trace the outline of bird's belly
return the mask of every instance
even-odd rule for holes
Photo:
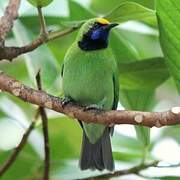
[[[113,104],[114,94],[113,83],[111,74],[105,69],[103,71],[103,68],[99,69],[88,67],[87,66],[83,68],[81,67],[66,68],[63,75],[63,88],[65,95],[65,96],[69,96],[74,100],[82,105],[88,105],[95,104],[103,106],[104,109],[111,109]]]

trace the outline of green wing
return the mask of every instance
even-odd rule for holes
[[[119,98],[119,83],[118,74],[116,71],[113,75],[113,79],[114,89],[114,101],[112,109],[114,110],[117,109]]]

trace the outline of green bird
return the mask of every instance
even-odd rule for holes
[[[76,39],[65,55],[62,71],[63,89],[65,96],[65,100],[70,99],[76,102],[81,105],[86,106],[90,108],[95,107],[100,108],[106,110],[116,109],[118,104],[119,88],[116,62],[111,50],[108,46],[108,40],[109,34],[111,29],[119,24],[111,23],[107,20],[103,18],[97,18],[89,20],[81,27],[79,31]],[[104,125],[92,123],[88,123],[80,122],[83,130],[83,138],[82,143],[81,156],[79,164],[82,170],[90,169],[94,170],[95,169],[102,170],[106,169],[110,171],[114,170],[114,163],[113,159],[110,139],[110,135],[112,131],[113,127],[108,127]]]

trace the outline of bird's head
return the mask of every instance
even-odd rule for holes
[[[101,49],[107,48],[108,44],[108,39],[110,30],[114,27],[118,25],[117,23],[111,23],[107,20],[103,18],[96,18],[94,19],[88,20],[81,28],[77,39],[78,45],[81,49],[85,51],[89,51]]]

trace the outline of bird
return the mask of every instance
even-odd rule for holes
[[[64,58],[61,74],[62,78],[62,84],[64,95],[64,102],[74,101],[80,105],[85,106],[89,109],[93,108],[97,109],[108,110],[116,109],[118,104],[119,94],[119,86],[117,66],[116,61],[109,45],[109,36],[112,28],[118,25],[117,23],[113,23],[104,18],[94,18],[86,21],[80,29],[75,40],[67,51]],[[79,121],[83,131],[81,154],[79,165],[81,170],[86,170],[88,169],[101,171],[105,169],[109,171],[113,171],[115,167],[113,158],[110,138],[113,128],[102,124],[88,123],[81,121]]]

